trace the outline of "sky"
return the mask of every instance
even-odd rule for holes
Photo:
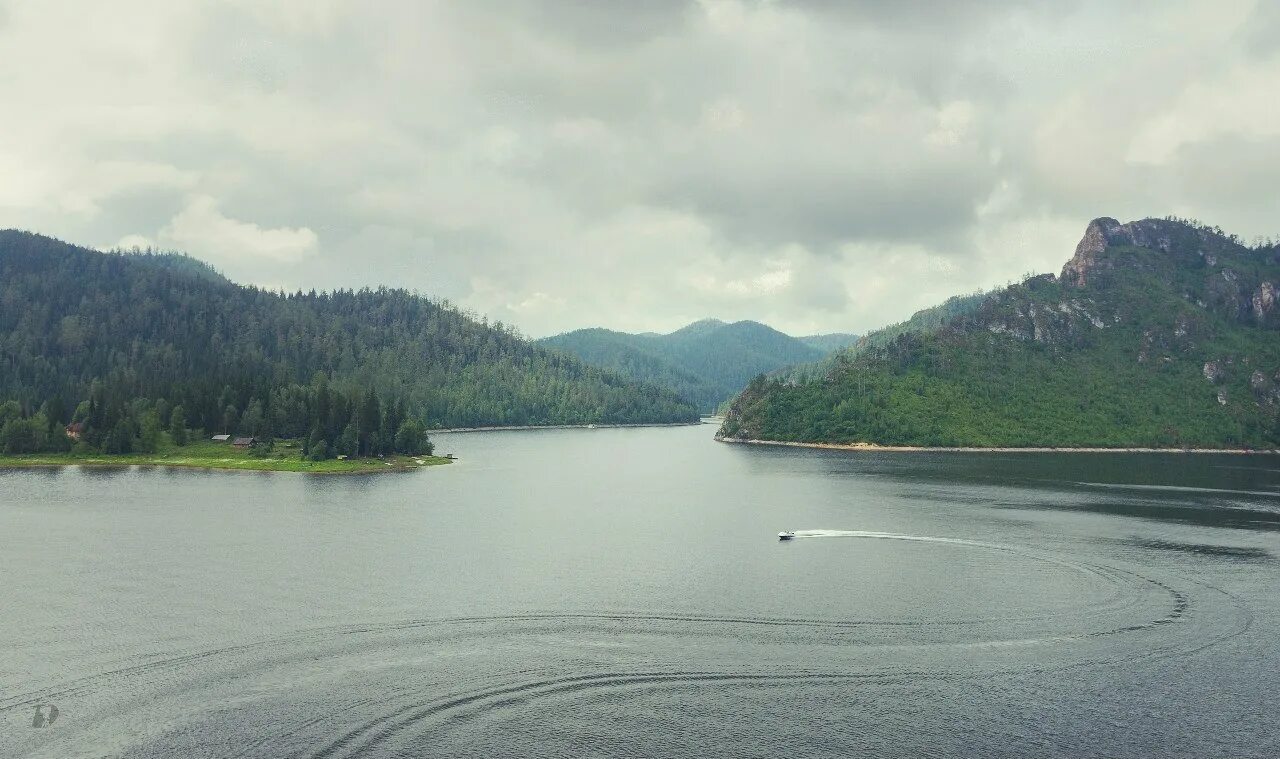
[[[1280,232],[1280,2],[1168,2],[776,0],[392,2],[327,0],[107,3],[0,0],[0,227],[27,229],[100,249],[149,246],[189,252],[239,282],[289,290],[388,285],[439,297],[538,337],[587,326],[663,332],[704,317],[760,320],[790,333],[861,332],[901,320],[949,296],[1002,285],[1025,274],[1060,270],[1092,217],[1190,216],[1250,239]]]

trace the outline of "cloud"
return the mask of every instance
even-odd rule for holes
[[[1031,270],[1058,270],[1091,217],[1181,214],[1217,223],[1246,237],[1277,232],[1280,146],[1270,91],[1280,72],[1274,5],[1246,0],[1116,3],[983,0],[950,3],[807,0],[664,0],[648,3],[501,0],[493,4],[386,2],[374,14],[353,0],[155,4],[129,0],[102,7],[51,0],[12,6],[0,33],[1,96],[9,114],[0,146],[0,226],[20,226],[91,244],[146,241],[209,259],[235,280],[307,288],[392,284],[447,298],[538,335],[594,324],[623,329],[669,329],[705,316],[760,319],[794,332],[859,331],[890,323],[951,294],[1000,284]]]
[[[1280,138],[1280,120],[1275,101],[1274,91],[1280,79],[1280,58],[1260,64],[1239,65],[1219,76],[1192,82],[1165,111],[1152,116],[1134,137],[1127,156],[1130,161],[1157,165],[1166,164],[1185,146],[1207,142],[1225,134],[1266,139]]]
[[[264,228],[255,223],[229,218],[221,212],[215,199],[208,196],[197,196],[160,231],[159,239],[162,244],[169,245],[216,263],[232,260],[238,261],[295,263],[317,253],[318,236],[308,227],[290,228]]]

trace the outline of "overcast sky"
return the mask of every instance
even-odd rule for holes
[[[849,1],[425,2],[80,2],[0,0],[0,226],[30,229],[93,247],[151,245],[190,252],[238,281],[288,289],[392,284],[443,297],[537,337],[583,326],[668,331],[696,318],[757,319],[789,332],[862,331],[900,320],[953,294],[999,285],[1026,272],[1058,271],[1092,217],[1194,216],[1247,238],[1280,231],[1280,2]]]

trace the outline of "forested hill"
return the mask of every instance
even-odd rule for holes
[[[708,414],[741,390],[753,376],[799,363],[816,361],[827,352],[752,320],[729,323],[707,318],[669,334],[632,334],[599,329],[585,329],[543,339],[540,344],[578,357],[590,364],[618,372],[630,378],[671,388]],[[820,340],[825,336],[811,336],[808,340]]]
[[[860,341],[860,336],[852,333],[829,333],[804,336],[796,338],[806,344],[821,351],[830,353],[856,345]]]
[[[96,391],[112,404],[164,398],[169,406],[182,403],[191,426],[223,430],[253,404],[279,427],[309,423],[286,411],[285,395],[314,397],[317,380],[356,399],[373,393],[433,427],[697,421],[696,409],[668,390],[642,385],[530,343],[510,329],[474,320],[451,306],[401,290],[390,289],[282,294],[234,284],[197,260],[175,255],[101,253],[21,231],[0,231],[0,401],[14,400],[29,413],[53,397],[70,409]]]
[[[719,434],[727,438],[923,446],[1280,447],[1280,248],[1273,244],[1248,247],[1218,229],[1176,219],[1150,219],[1124,224],[1104,217],[1093,222],[1059,276],[1043,275],[989,295],[971,312],[958,314],[934,330],[904,331],[886,344],[840,360],[822,377],[798,381],[757,379],[735,400]]]
[[[775,374],[776,378],[786,381],[806,381],[826,377],[837,367],[869,349],[887,346],[904,333],[925,333],[939,329],[956,318],[977,310],[988,297],[987,293],[977,292],[969,295],[952,296],[941,304],[915,312],[908,320],[871,331],[839,347],[826,357],[814,363],[797,365]]]

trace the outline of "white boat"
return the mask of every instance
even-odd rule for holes
[[[795,536],[795,532],[790,531],[779,532],[778,536],[779,540],[792,540]]]

